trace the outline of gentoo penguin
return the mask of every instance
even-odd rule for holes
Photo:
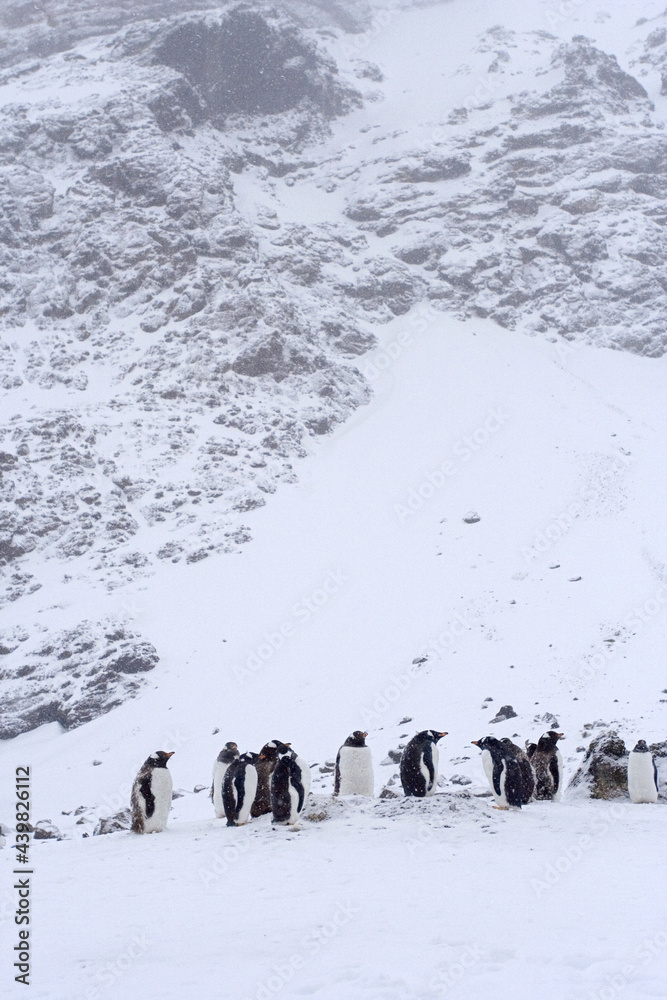
[[[277,740],[272,740],[262,747],[256,766],[258,777],[258,783],[256,795],[251,810],[251,814],[254,818],[272,811],[271,802],[271,778],[277,762],[279,753],[289,749],[290,745]]]
[[[528,803],[533,799],[535,788],[535,773],[530,759],[525,751],[511,741],[511,739],[506,737],[501,740],[508,753],[513,756],[519,765],[521,771],[522,783],[522,806]]]
[[[498,808],[505,809],[512,807],[521,808],[524,796],[521,768],[516,758],[496,737],[486,737],[479,740],[471,742],[482,750],[482,763]]]
[[[223,818],[225,814],[222,795],[224,776],[230,764],[239,758],[239,751],[236,743],[228,741],[220,752],[214,764],[212,781],[211,796],[217,818]]]
[[[558,740],[565,738],[563,734],[550,730],[538,740],[537,746],[530,759],[535,773],[535,799],[559,801],[562,793],[563,775],[563,768],[562,757],[557,747]]]
[[[354,731],[339,749],[336,760],[334,790],[334,795],[348,795],[355,794],[373,798],[374,788],[374,780],[371,751],[365,742],[367,732]]]
[[[167,768],[168,761],[174,752],[157,751],[145,761],[135,779],[131,795],[132,821],[131,830],[136,833],[147,833],[162,832],[166,827],[172,799],[173,784],[171,775]]]
[[[224,809],[227,820],[227,826],[240,826],[248,822],[255,797],[258,779],[255,763],[259,758],[258,753],[246,752],[231,762],[225,774],[222,793]]]
[[[276,764],[271,777],[271,800],[273,816],[272,822],[278,824],[294,824],[297,820],[304,807],[310,787],[311,779],[310,769],[304,759],[299,756],[287,746],[283,750],[279,750]]]
[[[403,751],[400,762],[400,777],[405,795],[409,796],[424,797],[432,794],[436,786],[438,775],[439,754],[436,742],[448,733],[431,730],[426,730],[418,733],[410,740]]]
[[[657,769],[654,757],[647,745],[645,740],[639,740],[634,749],[629,755],[628,764],[628,789],[632,803],[655,803],[658,799],[658,782]]]

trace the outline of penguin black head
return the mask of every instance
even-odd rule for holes
[[[222,763],[230,763],[239,757],[239,751],[236,743],[232,742],[227,742],[219,754],[217,760]]]
[[[358,731],[354,731],[345,741],[343,745],[349,747],[365,747],[366,745],[365,740],[368,734],[367,732]]]
[[[414,740],[419,742],[428,743],[428,742],[437,743],[442,738],[448,734],[447,732],[443,732],[432,730],[424,730],[426,731],[421,731],[415,735]]]
[[[249,763],[254,764],[260,759],[260,755],[254,752],[248,751],[239,756],[239,760],[245,762]]]
[[[646,742],[644,739],[638,741],[635,747],[633,752],[647,753],[650,752]]]
[[[504,754],[505,750],[502,744],[497,738],[488,736],[479,740],[471,741],[471,743],[483,751],[484,750],[488,750],[493,755]]]
[[[556,748],[558,741],[565,738],[564,734],[551,730],[538,739],[537,749],[541,751],[552,751]]]
[[[260,757],[263,759],[275,759],[282,753],[292,745],[278,740],[272,740],[265,744],[260,751]]]
[[[149,757],[146,763],[152,767],[166,767],[171,756],[173,756],[174,752],[157,751]]]

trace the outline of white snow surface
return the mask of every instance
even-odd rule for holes
[[[254,540],[237,553],[188,565],[157,565],[155,573],[111,592],[74,576],[63,590],[56,562],[43,565],[43,589],[21,599],[20,618],[61,630],[86,618],[122,615],[159,647],[161,658],[141,696],[66,734],[54,723],[0,744],[0,820],[12,819],[15,767],[31,766],[33,822],[49,817],[67,839],[33,843],[32,1000],[263,1000],[274,996],[323,1000],[536,1000],[611,1000],[667,997],[667,924],[664,796],[656,805],[595,801],[565,790],[562,803],[535,803],[512,813],[494,810],[475,740],[487,734],[537,739],[558,717],[567,783],[578,763],[584,723],[613,726],[629,745],[665,739],[666,521],[657,499],[664,495],[666,446],[665,360],[512,334],[485,319],[461,321],[422,306],[379,329],[380,347],[358,362],[371,380],[375,397],[331,435],[314,440],[294,484],[281,486],[265,507],[244,514]],[[391,79],[383,101],[336,123],[335,137],[380,119],[408,132],[416,108],[420,122],[433,98],[440,37],[462,63],[472,35],[495,23],[593,36],[610,51],[627,49],[627,30],[640,17],[659,18],[661,3],[535,4],[531,12],[516,4],[454,1],[446,4],[393,5],[351,48],[351,54],[375,60]],[[314,783],[303,815],[295,827],[273,828],[267,815],[238,830],[215,818],[207,793],[211,762],[228,739],[255,751],[272,738],[288,741],[310,764]],[[144,838],[124,832],[86,839],[96,819],[128,806],[133,775],[149,752],[175,750],[169,766],[177,791],[165,833]],[[376,795],[386,786],[397,798],[333,801],[331,775],[318,771],[349,731],[364,729],[375,760]],[[395,765],[385,755],[425,727],[443,730],[438,789],[426,800],[402,798]],[[3,990],[12,991],[14,851],[0,852]],[[490,727],[488,719],[507,703],[518,716]],[[327,203],[319,190],[312,211],[327,219]],[[309,209],[302,191],[294,216]],[[342,206],[333,194],[330,211],[337,218]]]

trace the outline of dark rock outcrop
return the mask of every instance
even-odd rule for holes
[[[569,787],[585,789],[591,798],[600,799],[626,798],[628,794],[627,775],[628,752],[622,738],[613,730],[609,730],[596,736],[589,745],[581,765],[571,780]]]

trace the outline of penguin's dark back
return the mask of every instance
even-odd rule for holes
[[[275,821],[289,819],[291,814],[292,804],[290,789],[290,781],[292,769],[292,759],[288,757],[283,757],[276,763],[271,776],[270,794],[271,807]]]
[[[401,782],[405,793],[409,795],[424,796],[426,792],[426,782],[421,769],[422,760],[431,772],[433,768],[432,742],[417,742],[413,739],[408,743],[403,752],[399,767]]]
[[[277,763],[276,758],[266,758],[262,759],[258,759],[255,764],[258,776],[257,790],[253,804],[251,808],[251,816],[256,817],[271,812],[272,807],[271,802],[271,781],[272,775]]]
[[[518,760],[513,755],[506,755],[505,760],[506,773],[505,782],[505,797],[509,806],[521,808],[524,803],[523,786],[523,782],[521,770]]]

